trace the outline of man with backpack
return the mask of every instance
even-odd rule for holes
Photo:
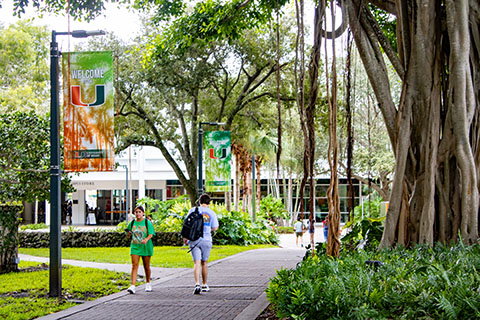
[[[217,216],[209,207],[209,205],[211,200],[208,194],[202,194],[199,199],[199,207],[195,207],[190,209],[186,219],[186,222],[188,220],[190,215],[201,214],[203,218],[203,235],[196,240],[187,238],[188,235],[182,230],[183,239],[184,243],[189,245],[189,246],[194,263],[194,275],[195,283],[194,294],[199,294],[202,292],[208,292],[209,288],[207,283],[208,269],[207,264],[212,246],[212,235],[211,233],[217,230],[219,226]],[[202,286],[200,286],[200,272],[201,270],[202,282]]]

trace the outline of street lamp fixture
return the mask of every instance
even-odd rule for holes
[[[66,32],[58,32],[52,30],[50,65],[51,96],[50,119],[50,206],[50,219],[51,223],[50,228],[50,238],[49,295],[52,297],[60,297],[61,293],[61,212],[61,175],[60,152],[60,139],[59,135],[60,131],[59,111],[58,66],[58,60],[61,53],[58,48],[58,44],[56,40],[56,35],[70,35],[76,38],[82,38],[99,35],[104,35],[105,31],[99,30],[92,31],[78,30]]]
[[[200,122],[199,124],[198,145],[198,197],[203,194],[203,167],[203,154],[202,156],[203,149],[202,151],[203,143],[203,132],[202,125],[224,125],[227,123],[209,122]]]

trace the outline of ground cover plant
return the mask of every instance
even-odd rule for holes
[[[62,274],[63,300],[48,297],[49,279],[49,274],[48,265],[35,262],[22,262],[19,263],[20,272],[13,272],[0,275],[0,319],[18,320],[29,319],[33,319],[45,315],[63,310],[76,305],[76,302],[83,300],[93,300],[100,297],[118,292],[127,288],[129,284],[129,275],[125,273],[120,273],[103,270],[88,268],[82,268],[65,265],[63,265]]]
[[[437,245],[433,247],[419,245],[409,250],[403,248],[378,251],[342,251],[340,258],[335,259],[320,253],[314,257],[308,256],[293,270],[280,270],[271,281],[267,290],[267,298],[273,304],[279,318],[290,317],[297,319],[416,319],[480,319],[480,245],[466,246],[459,244],[452,246]],[[382,263],[366,263],[366,261],[378,261]]]
[[[112,248],[100,247],[95,248],[62,248],[62,259],[67,259],[106,263],[131,264],[129,252],[130,248],[126,247],[116,247]],[[187,247],[165,246],[154,248],[154,254],[151,260],[151,266],[156,267],[179,268],[190,268],[193,264],[192,259]],[[248,246],[213,246],[209,261],[214,261],[245,251],[255,249],[270,247],[275,247],[271,245],[252,245]],[[19,253],[43,257],[49,257],[49,248],[19,248]]]

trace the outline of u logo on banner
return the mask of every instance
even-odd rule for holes
[[[90,106],[90,107],[103,105],[105,102],[105,85],[96,85],[95,88],[95,102],[93,103],[88,104],[83,102],[81,96],[80,86],[78,85],[73,85],[75,86],[71,86],[71,103],[76,106]]]
[[[223,159],[227,157],[227,150],[226,148],[222,148],[221,151],[221,157],[219,158],[215,156],[215,150],[212,148],[210,148],[209,151],[209,157],[212,159]]]

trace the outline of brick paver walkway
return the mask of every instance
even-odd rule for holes
[[[144,286],[137,287],[137,293],[133,295],[123,292],[118,293],[76,306],[60,312],[40,318],[44,320],[51,319],[82,319],[86,320],[101,319],[162,319],[166,320],[193,319],[219,319],[223,320],[234,319],[239,320],[255,319],[268,304],[264,291],[268,285],[269,279],[275,275],[277,270],[283,268],[294,268],[304,255],[304,249],[271,248],[247,251],[209,264],[209,274],[208,283],[212,291],[193,296],[193,269],[180,269],[177,273],[173,273],[152,282],[153,292],[144,292]]]

